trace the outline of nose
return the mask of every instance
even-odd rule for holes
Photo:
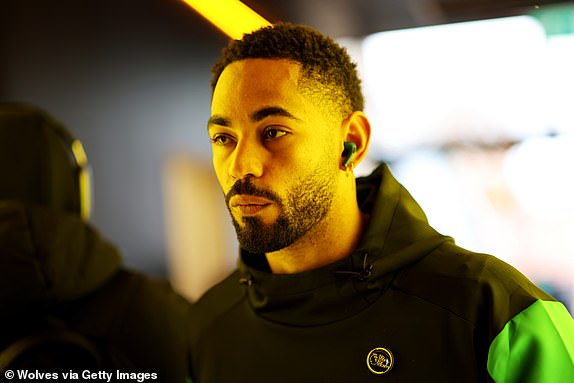
[[[263,173],[265,157],[265,149],[256,143],[250,142],[246,140],[240,140],[236,145],[230,157],[228,172],[231,177],[235,179],[241,179],[249,176],[256,177],[260,177]]]

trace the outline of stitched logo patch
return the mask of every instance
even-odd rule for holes
[[[390,371],[394,364],[394,358],[392,353],[386,348],[379,347],[370,351],[367,357],[367,366],[371,372],[378,375],[388,373],[386,372]]]

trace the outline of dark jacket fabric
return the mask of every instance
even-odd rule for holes
[[[58,212],[50,209],[5,200],[0,202],[0,285],[1,339],[6,342],[28,328],[34,329],[47,312],[66,327],[81,334],[99,346],[105,354],[107,368],[132,373],[156,373],[158,382],[185,382],[188,375],[189,345],[186,328],[188,322],[189,304],[171,289],[169,284],[123,268],[118,250],[101,237],[99,233],[77,215]]]
[[[238,270],[206,293],[195,305],[192,324],[193,378],[198,383],[253,382],[490,382],[573,381],[574,324],[566,309],[509,265],[490,255],[473,253],[457,246],[451,238],[441,235],[429,226],[423,211],[405,189],[395,179],[385,164],[368,177],[359,179],[357,191],[361,210],[370,215],[370,223],[359,247],[348,257],[330,265],[298,274],[272,275],[263,256],[241,251]],[[549,347],[558,356],[554,362],[542,358]]]

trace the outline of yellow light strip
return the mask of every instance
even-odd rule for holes
[[[71,148],[78,167],[79,174],[78,175],[80,200],[80,213],[83,220],[87,222],[89,220],[91,213],[91,181],[87,158],[84,148],[79,140],[74,140],[71,145]]]
[[[187,4],[208,20],[227,35],[233,39],[241,39],[245,33],[249,33],[262,27],[272,25],[265,19],[239,0],[182,0]]]

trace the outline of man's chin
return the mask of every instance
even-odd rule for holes
[[[241,248],[251,253],[256,254],[264,254],[280,250],[284,247],[276,244],[264,243],[259,239],[252,236],[250,237],[237,237]]]
[[[288,235],[289,231],[284,228],[279,222],[272,225],[265,225],[258,219],[250,217],[239,224],[234,220],[234,224],[236,231],[238,241],[242,249],[246,250],[252,253],[261,254],[277,251],[289,246],[293,241],[290,235]]]

